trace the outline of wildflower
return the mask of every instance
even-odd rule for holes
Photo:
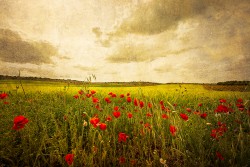
[[[187,113],[188,112],[191,112],[191,108],[186,108]]]
[[[132,97],[127,97],[127,102],[131,103],[130,102],[132,101],[131,98]]]
[[[116,98],[116,93],[115,95],[114,93],[110,96],[114,98],[115,96]]]
[[[132,116],[132,113],[128,112],[130,113],[127,114],[128,118],[132,118],[133,114]]]
[[[219,105],[214,112],[221,113],[222,112],[226,113],[230,111],[229,110],[227,106],[223,105]]]
[[[167,114],[162,114],[162,118],[164,119],[168,119],[168,118]]]
[[[240,99],[237,99],[237,103],[243,103],[243,99],[242,98],[238,98]]]
[[[113,114],[115,118],[116,116],[116,118],[120,117],[121,113],[118,111],[114,111]]]
[[[79,95],[74,95],[73,97],[76,99],[80,98],[79,97]]]
[[[8,97],[8,94],[6,93],[1,93],[0,95],[0,99],[4,99]]]
[[[130,93],[127,93],[127,96],[130,96]]]
[[[112,121],[112,118],[109,114],[106,119],[106,121]]]
[[[162,99],[160,102],[161,107],[162,106],[164,105]]]
[[[9,102],[5,101],[4,100],[4,104],[9,104]]]
[[[98,117],[94,117],[90,119],[90,123],[95,127],[97,127],[97,125],[100,121],[100,119]]]
[[[110,92],[107,94],[112,96],[112,94],[114,93]]]
[[[85,126],[85,128],[88,124],[84,119],[83,126]]]
[[[134,100],[134,105],[137,106],[138,106],[138,103],[136,97]]]
[[[99,128],[102,130],[106,130],[107,126],[105,123],[100,123]]]
[[[175,126],[171,125],[170,126],[169,128],[172,135],[173,136],[175,136],[177,130]]]
[[[93,95],[90,94],[86,94],[86,97],[89,98]]]
[[[96,91],[95,90],[91,90],[91,93],[92,95],[96,93]]]
[[[226,101],[227,100],[223,99],[218,100],[221,102],[219,103],[226,103]]]
[[[152,103],[148,103],[148,107],[151,108],[152,108]]]
[[[221,153],[217,151],[216,154],[217,158],[221,159],[219,160],[224,160],[224,158],[221,154]]]
[[[207,117],[207,113],[204,113],[199,116],[204,119]]]
[[[111,103],[111,101],[107,96],[104,100],[108,103]]]
[[[236,105],[240,111],[243,111],[245,108],[246,107],[242,104],[236,104]]]
[[[120,132],[118,135],[118,141],[121,142],[126,142],[126,141],[128,137],[125,133]]]
[[[145,123],[144,126],[146,128],[151,129],[151,125],[149,123]]]
[[[119,160],[120,165],[121,164],[125,163],[126,159],[124,157],[120,157]]]
[[[201,106],[204,104],[200,103],[198,105],[199,107],[203,107]]]
[[[118,105],[117,107],[116,105],[114,108],[115,111],[118,111],[119,109]]]
[[[121,93],[120,98],[124,98],[125,97],[123,93],[122,95]]]
[[[144,102],[143,101],[139,101],[140,107],[141,108],[145,107],[144,106]]]
[[[23,128],[24,128],[25,124],[27,124],[29,120],[25,117],[21,115],[20,116],[16,116],[14,119],[14,123],[13,128],[15,130],[19,130]]]
[[[181,118],[186,121],[188,120],[188,116],[186,114],[180,113]]]
[[[85,92],[83,90],[79,90],[78,93],[79,94],[81,95]]]
[[[148,117],[152,117],[154,115],[150,113],[147,113],[146,116]]]
[[[177,107],[177,104],[175,103],[172,105],[175,107]]]
[[[68,154],[65,156],[65,160],[69,166],[72,165],[72,164],[74,160],[74,154]]]
[[[94,103],[98,103],[99,101],[99,99],[95,97],[92,97],[92,102]]]

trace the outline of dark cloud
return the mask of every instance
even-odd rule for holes
[[[180,0],[154,0],[142,5],[138,7],[138,8],[131,16],[124,20],[118,29],[116,34],[131,33],[144,35],[157,34],[163,32],[171,28],[175,28],[178,24],[178,22],[195,16],[205,14],[207,10],[212,8],[214,11],[227,10],[226,7],[241,3],[246,0],[239,1],[233,0],[190,0],[186,1]]]
[[[56,48],[49,43],[47,42],[40,42],[26,41],[21,38],[19,34],[8,29],[0,29],[0,60],[7,62],[24,64],[25,63],[38,64],[36,65],[43,64],[53,64],[53,62],[51,59],[52,56],[56,56],[58,53]]]
[[[95,67],[91,67],[79,65],[77,65],[73,67],[83,71],[91,71],[89,72],[93,71],[95,71],[99,70]]]

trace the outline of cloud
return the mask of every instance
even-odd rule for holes
[[[93,70],[93,72],[98,70],[98,68],[94,67],[83,66],[81,65],[77,65],[73,67],[76,68],[80,70],[85,71],[92,72]]]
[[[32,41],[26,41],[21,38],[19,34],[8,29],[0,29],[0,60],[6,62],[19,63],[23,64],[28,63],[40,65],[38,64],[53,64],[53,62],[51,59],[52,56],[56,56],[58,53],[56,48],[49,43],[48,42],[44,42],[38,41],[40,42]]]

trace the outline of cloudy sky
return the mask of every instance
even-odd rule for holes
[[[30,76],[85,80],[90,74],[95,74],[98,81],[134,81],[167,82],[197,82],[202,83],[232,80],[250,80],[250,0],[244,0],[38,0],[0,0],[0,75],[18,75],[19,69],[22,76]]]

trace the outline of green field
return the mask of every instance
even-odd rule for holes
[[[126,85],[113,84],[107,85],[87,83],[75,85],[73,83],[33,81],[24,81],[0,80],[0,94],[7,93],[8,97],[1,97],[0,102],[0,166],[111,166],[210,166],[250,166],[250,160],[250,110],[250,93],[235,91],[217,91],[205,89],[202,84],[163,84],[151,86],[140,86],[134,87]],[[27,118],[14,126],[14,118],[21,115]],[[64,160],[67,154],[74,154],[72,162]],[[131,102],[126,101],[131,96]],[[227,100],[222,102],[221,98]],[[180,116],[184,114],[184,119]]]

